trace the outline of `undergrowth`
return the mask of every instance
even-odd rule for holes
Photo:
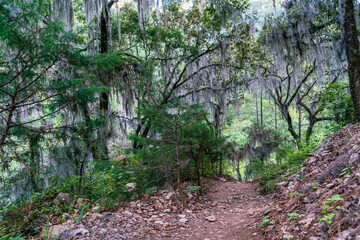
[[[98,169],[87,173],[83,176],[74,175],[64,179],[59,179],[54,177],[50,179],[51,185],[41,193],[34,193],[26,199],[19,200],[0,210],[0,239],[22,239],[22,237],[38,237],[48,229],[49,223],[54,224],[59,224],[73,217],[74,222],[79,222],[84,214],[91,209],[91,206],[98,205],[100,210],[109,210],[117,207],[120,202],[141,196],[147,192],[152,186],[143,168],[138,164],[135,158],[128,160],[127,164],[115,161],[95,163],[94,169]],[[59,193],[69,193],[74,199],[70,205],[66,204],[54,204],[54,200]],[[136,188],[134,191],[127,191],[126,184],[131,182],[143,187]]]
[[[302,145],[298,150],[292,150],[288,145],[284,145],[276,150],[276,163],[272,164],[263,164],[261,168],[257,170],[258,174],[257,175],[260,179],[260,185],[262,193],[269,193],[274,191],[276,183],[282,181],[287,180],[282,177],[286,172],[293,174],[297,172],[303,165],[304,160],[308,159],[308,154],[314,152],[318,144],[314,141],[306,145]]]

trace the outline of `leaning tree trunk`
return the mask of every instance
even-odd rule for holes
[[[343,24],[345,45],[348,64],[348,73],[349,79],[350,89],[352,100],[354,107],[354,118],[355,122],[360,122],[360,62],[359,41],[357,33],[357,29],[355,16],[354,5],[353,0],[343,0],[342,6],[344,14],[344,20]]]
[[[288,127],[288,131],[289,131],[291,135],[294,139],[296,143],[298,148],[300,149],[300,138],[298,134],[296,132],[293,126],[292,119],[292,118],[289,112],[289,107],[286,103],[284,106],[284,104],[279,106],[281,111],[281,113],[286,122]]]

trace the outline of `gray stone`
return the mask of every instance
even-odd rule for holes
[[[58,195],[53,202],[56,204],[61,204],[70,205],[73,201],[73,199],[71,195],[67,193],[59,193]]]
[[[318,208],[317,205],[318,204],[311,204],[307,206],[306,207],[306,212],[308,213],[312,213]]]
[[[129,183],[125,185],[127,189],[127,191],[132,191],[134,188],[135,190],[136,184],[134,183]]]
[[[359,154],[357,153],[355,153],[350,156],[350,162],[349,160],[350,165],[353,165],[359,158]]]
[[[301,193],[305,194],[312,191],[313,190],[313,186],[310,184],[306,184],[306,185],[302,187],[301,192]]]
[[[94,233],[98,230],[98,226],[93,226],[90,231],[93,233]]]
[[[215,216],[213,215],[206,217],[206,221],[207,220],[210,222],[215,222],[217,220]]]
[[[89,232],[87,229],[83,228],[80,228],[75,230],[72,232],[73,237],[74,236],[86,236],[90,233]]]
[[[186,223],[188,220],[186,218],[182,218],[178,220],[180,221],[178,222],[182,223]]]
[[[330,164],[328,166],[324,171],[322,175],[319,177],[319,181],[322,182],[330,178],[334,178],[338,176],[342,171],[343,169],[348,167],[348,165],[346,161],[342,158],[341,158],[334,161]]]
[[[290,234],[287,234],[283,235],[283,238],[286,239],[293,239],[294,237],[294,236]]]
[[[65,226],[61,225],[56,225],[51,227],[50,226],[48,237],[50,239],[58,239],[60,235],[61,234],[69,230],[69,228]]]

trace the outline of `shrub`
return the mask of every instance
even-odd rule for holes
[[[281,148],[276,149],[277,159],[281,160],[277,160],[277,164],[259,165],[252,165],[257,167],[258,177],[260,177],[260,184],[262,192],[267,193],[274,191],[275,185],[278,181],[283,181],[282,176],[285,172],[289,171],[291,175],[292,174],[296,173],[303,165],[304,160],[307,160],[308,154],[315,151],[317,145],[317,141],[313,141],[306,145],[300,144],[301,148],[294,151],[290,148],[288,144],[284,144]]]

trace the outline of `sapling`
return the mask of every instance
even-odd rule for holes
[[[290,224],[293,224],[297,218],[299,214],[294,212],[293,213],[289,213],[288,216],[289,216],[288,220]]]

